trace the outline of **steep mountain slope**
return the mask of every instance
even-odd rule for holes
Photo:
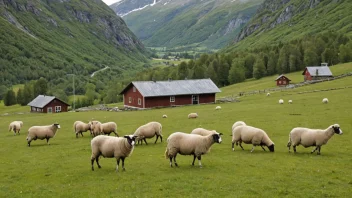
[[[128,0],[124,0],[110,6],[118,14],[120,14],[134,33],[143,41],[145,45],[155,47],[165,47],[188,46],[214,48],[220,48],[226,45],[238,34],[240,30],[249,20],[263,0],[235,0],[231,1],[225,0],[147,0],[140,1]]]
[[[241,48],[246,48],[251,46],[266,45],[298,39],[308,35],[312,35],[325,32],[337,32],[351,34],[352,30],[352,17],[351,13],[352,5],[352,1],[346,0],[280,0],[266,0],[260,7],[255,15],[247,25],[242,29],[240,34],[235,39],[235,44],[228,49]]]
[[[86,1],[72,0],[63,0],[59,1],[53,0],[30,1],[20,0],[0,0],[0,84],[10,84],[21,83],[41,77],[45,77],[50,81],[56,84],[60,83],[67,73],[72,73],[76,74],[77,78],[83,80],[88,78],[91,73],[104,67],[109,66],[110,70],[100,75],[95,75],[103,81],[108,81],[110,77],[135,70],[142,67],[143,61],[146,61],[144,47],[134,34],[129,30],[124,21],[113,12],[109,7],[99,0]]]

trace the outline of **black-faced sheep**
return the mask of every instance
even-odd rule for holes
[[[142,145],[142,139],[147,144],[146,138],[154,138],[152,137],[156,136],[155,144],[160,136],[161,143],[162,141],[162,125],[158,122],[150,122],[146,124],[141,126],[135,131],[134,135],[138,137],[136,139],[138,144],[141,143]]]
[[[33,126],[28,129],[28,135],[26,139],[29,147],[32,140],[36,140],[38,139],[42,140],[46,139],[47,141],[48,146],[50,144],[49,139],[54,137],[58,129],[60,129],[60,125],[56,123],[51,125],[45,126]]]
[[[318,150],[317,154],[320,155],[321,146],[327,144],[328,140],[336,133],[337,134],[342,135],[343,133],[338,124],[335,124],[330,126],[326,129],[325,130],[321,129],[312,129],[299,127],[295,128],[292,129],[289,135],[289,140],[287,146],[290,153],[291,144],[293,147],[294,152],[296,152],[296,146],[301,145],[305,147],[306,148],[312,146],[316,146],[316,148],[310,153],[313,153]]]
[[[261,129],[250,126],[244,125],[240,126],[236,126],[232,132],[232,150],[234,150],[234,144],[238,145],[239,144],[242,149],[243,150],[244,150],[241,144],[242,142],[246,144],[252,144],[253,146],[251,152],[253,152],[255,146],[261,146],[264,151],[266,151],[265,150],[263,146],[267,146],[271,152],[274,152],[274,144],[266,133]]]
[[[22,126],[23,126],[23,122],[21,121],[14,121],[10,123],[9,126],[9,132],[13,131],[14,133],[15,136],[18,132],[18,135],[20,135],[20,131]]]

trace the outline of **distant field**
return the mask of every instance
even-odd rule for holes
[[[352,157],[351,132],[352,128],[351,115],[352,108],[351,103],[352,88],[303,94],[296,94],[312,86],[312,90],[320,88],[347,85],[351,85],[351,76],[336,81],[326,82],[283,92],[277,92],[268,97],[263,94],[241,97],[241,102],[221,104],[222,110],[215,111],[216,104],[191,106],[140,111],[116,112],[87,112],[52,114],[31,114],[0,116],[0,128],[3,129],[0,134],[0,197],[202,197],[349,197],[352,191]],[[102,158],[100,162],[102,169],[97,169],[93,172],[90,168],[90,138],[87,132],[83,138],[76,139],[72,127],[73,122],[77,120],[88,121],[92,119],[117,122],[118,134],[123,135],[133,133],[138,126],[150,121],[160,121],[163,126],[163,143],[153,144],[154,140],[147,140],[151,144],[136,147],[131,157],[125,160],[126,172],[115,173],[116,160]],[[213,145],[211,152],[202,157],[203,168],[190,166],[193,156],[177,156],[179,168],[170,168],[168,161],[164,157],[167,136],[176,131],[189,132],[198,126],[223,132],[223,143]],[[298,154],[288,153],[286,146],[289,132],[293,127],[300,126],[315,128],[326,128],[333,123],[339,123],[344,134],[334,136],[321,148],[322,155],[310,154],[311,148],[297,147]],[[231,149],[231,127],[234,122],[240,120],[244,121],[248,124],[264,129],[275,143],[275,153],[264,152],[259,146],[250,154],[251,145],[244,145],[244,152],[237,147],[234,153]],[[29,149],[26,145],[26,130],[33,125],[44,125],[59,122],[62,128],[52,140],[50,147],[42,140],[34,141]],[[23,120],[24,127],[20,136],[14,136],[7,130],[9,122],[15,120]],[[232,86],[234,90],[259,89],[251,81]],[[199,119],[186,119],[189,112],[198,112]],[[286,101],[293,98],[293,104],[278,105],[280,97]],[[0,115],[17,107],[6,108],[0,105]],[[268,78],[257,81],[270,84],[275,82]],[[326,97],[330,100],[329,104],[322,104],[321,100]],[[162,119],[162,114],[168,114],[168,119]],[[231,93],[226,86],[223,92]],[[295,79],[296,73],[291,78]]]

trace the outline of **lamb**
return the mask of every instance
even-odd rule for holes
[[[327,104],[329,102],[328,99],[329,98],[323,98],[322,102],[325,104]]]
[[[195,134],[203,136],[206,136],[210,134],[213,134],[218,133],[214,130],[209,130],[202,128],[197,128],[193,130],[192,130],[191,134]]]
[[[294,101],[290,100],[288,102],[289,104],[293,104],[291,103]]]
[[[167,115],[165,114],[161,117],[163,118],[167,118]]]
[[[32,140],[36,140],[38,139],[42,140],[45,139],[47,140],[47,144],[50,145],[49,140],[49,139],[54,137],[58,129],[60,129],[60,125],[57,123],[54,124],[46,126],[33,126],[28,129],[28,135],[26,139],[28,144],[28,147],[30,147],[30,144]]]
[[[91,121],[87,124],[90,124],[91,128],[90,127],[91,132],[91,136],[94,137],[98,135],[99,135],[103,134],[102,129],[102,123],[98,121]]]
[[[111,133],[114,133],[116,137],[119,137],[117,133],[117,126],[115,122],[109,122],[101,124],[101,132],[104,134],[108,134],[110,136]]]
[[[165,157],[170,160],[170,165],[172,168],[172,159],[173,157],[175,166],[179,166],[176,161],[176,157],[178,153],[182,155],[193,155],[194,159],[193,158],[192,166],[194,166],[195,159],[197,158],[199,163],[200,168],[202,167],[201,160],[201,156],[207,153],[212,145],[216,142],[217,143],[221,143],[222,141],[221,137],[221,133],[210,134],[206,136],[202,136],[194,134],[188,134],[181,132],[175,132],[168,137],[167,142],[167,147],[165,153]]]
[[[217,107],[214,109],[219,110],[221,109],[221,106],[215,106]]]
[[[279,102],[279,104],[284,104],[284,100],[282,99],[280,99]]]
[[[85,132],[89,130],[91,134],[91,124],[89,123],[87,124],[81,121],[77,121],[73,123],[75,124],[73,125],[75,133],[76,133],[76,138],[78,138],[78,134],[81,134],[82,138],[83,136],[83,132]]]
[[[91,140],[91,148],[92,152],[91,159],[91,163],[92,171],[94,171],[94,160],[96,161],[98,168],[102,168],[101,167],[99,163],[99,156],[103,156],[105,158],[116,158],[117,162],[116,171],[117,173],[118,171],[120,160],[122,160],[122,167],[123,171],[125,171],[124,162],[126,157],[130,157],[132,153],[134,148],[136,136],[130,135],[126,135],[123,137],[113,137],[102,135],[98,135]]]
[[[268,92],[266,96],[270,96],[270,92],[269,94]]]
[[[265,152],[265,148],[262,146],[266,146],[269,148],[270,152],[274,152],[274,144],[264,130],[250,126],[244,125],[241,126],[238,126],[233,129],[232,134],[232,149],[234,152],[234,144],[238,145],[239,144],[242,149],[243,150],[244,150],[241,144],[243,142],[246,144],[252,144],[253,146],[251,152],[253,152],[255,146],[261,146]]]
[[[190,113],[188,116],[188,118],[197,118],[198,116],[198,114],[196,113]]]
[[[238,121],[234,123],[232,127],[232,132],[234,128],[238,126],[242,126],[242,125],[246,126],[246,123],[242,121]]]
[[[137,136],[136,141],[137,139],[139,145],[139,143],[143,144],[142,139],[147,144],[146,138],[153,138],[156,134],[156,137],[155,144],[160,136],[161,143],[162,141],[162,125],[158,122],[150,122],[144,125],[143,125],[136,129],[135,133],[132,135]]]
[[[18,135],[20,135],[20,131],[22,126],[23,126],[23,122],[21,121],[14,121],[10,123],[9,126],[9,132],[13,131],[14,133],[14,137],[18,132]]]
[[[313,153],[318,150],[317,155],[320,155],[321,147],[323,145],[327,144],[328,140],[334,135],[334,133],[341,135],[343,134],[343,133],[338,124],[335,124],[330,126],[326,129],[325,130],[321,129],[312,129],[299,127],[295,128],[292,129],[289,135],[289,140],[287,146],[290,153],[291,144],[293,147],[293,149],[296,154],[296,146],[301,145],[305,147],[306,148],[312,146],[316,146],[316,148],[310,153]]]

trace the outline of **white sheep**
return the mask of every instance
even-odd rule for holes
[[[244,125],[240,126],[238,126],[233,129],[232,134],[232,149],[234,152],[234,144],[239,145],[244,150],[241,144],[242,142],[246,144],[252,144],[253,146],[251,152],[253,152],[255,146],[261,146],[264,151],[265,151],[264,147],[262,146],[267,146],[271,152],[274,152],[274,144],[264,130],[250,126]]]
[[[167,118],[167,115],[165,114],[161,117],[163,118]]]
[[[221,133],[210,134],[207,136],[202,136],[194,134],[188,134],[180,132],[175,132],[168,137],[167,142],[167,147],[165,153],[165,157],[170,160],[170,165],[172,168],[172,157],[174,160],[175,166],[179,166],[176,161],[176,157],[178,153],[182,155],[193,155],[194,159],[193,158],[192,166],[194,166],[195,159],[197,158],[199,162],[199,166],[202,167],[201,160],[201,156],[207,153],[212,145],[216,142],[217,143],[221,143],[222,141],[221,137]]]
[[[96,137],[95,136],[103,134],[102,129],[102,123],[98,121],[91,121],[87,124],[89,124],[91,128],[90,127],[91,135],[92,137]]]
[[[95,160],[98,166],[98,168],[102,168],[101,167],[99,163],[99,156],[103,156],[105,158],[116,158],[117,162],[116,171],[118,171],[120,160],[122,160],[122,168],[125,172],[124,163],[125,158],[131,155],[133,151],[135,143],[135,139],[136,137],[132,135],[126,135],[123,137],[114,137],[102,135],[98,135],[91,140],[91,148],[92,152],[91,159],[91,163],[92,171],[94,171],[94,160]]]
[[[279,102],[279,104],[284,104],[284,100],[282,99],[280,99]]]
[[[198,114],[196,113],[190,113],[188,116],[188,118],[197,118],[198,116]]]
[[[192,130],[191,134],[195,134],[203,136],[206,136],[210,134],[214,134],[217,133],[216,130],[209,130],[202,128],[197,128],[193,130]]]
[[[269,94],[268,92],[266,96],[270,96],[270,92]]]
[[[288,103],[291,104],[294,102],[292,100],[288,100]]]
[[[234,123],[232,127],[232,132],[234,128],[238,126],[246,126],[246,123],[242,121],[238,121]]]
[[[103,134],[108,134],[110,136],[111,133],[114,133],[116,137],[119,137],[117,133],[117,124],[114,122],[109,122],[101,124],[101,130]]]
[[[22,126],[23,126],[23,122],[21,121],[14,121],[10,123],[9,126],[9,132],[13,131],[14,133],[15,136],[18,132],[18,135],[20,135],[20,131]]]
[[[221,106],[215,106],[217,107],[214,109],[219,110],[221,109]]]
[[[295,128],[292,129],[289,135],[289,140],[287,146],[290,153],[291,144],[293,147],[294,152],[296,152],[296,146],[301,145],[306,148],[312,146],[316,146],[316,148],[310,153],[314,153],[317,149],[318,151],[317,155],[320,155],[321,146],[327,144],[328,140],[336,133],[337,134],[342,135],[343,133],[338,124],[335,124],[330,126],[326,129],[312,129],[299,127]]]
[[[323,98],[322,102],[325,104],[327,104],[329,102],[328,99],[329,98]]]
[[[77,121],[73,123],[75,124],[73,125],[76,136],[76,138],[78,138],[78,134],[81,134],[82,138],[83,136],[83,132],[85,132],[89,130],[90,132],[91,128],[91,127],[89,123],[88,124],[81,121]]]
[[[152,137],[156,136],[155,144],[160,136],[161,143],[162,141],[162,125],[158,122],[150,122],[144,125],[143,125],[136,129],[135,133],[133,135],[137,137],[136,139],[138,144],[141,143],[141,144],[143,143],[142,140],[147,144],[146,138],[154,138]]]
[[[38,139],[42,140],[46,139],[47,140],[47,144],[50,145],[49,140],[49,139],[54,137],[58,129],[60,129],[60,125],[57,123],[54,124],[46,126],[33,126],[28,129],[28,134],[26,139],[29,147],[32,140],[36,140]]]

